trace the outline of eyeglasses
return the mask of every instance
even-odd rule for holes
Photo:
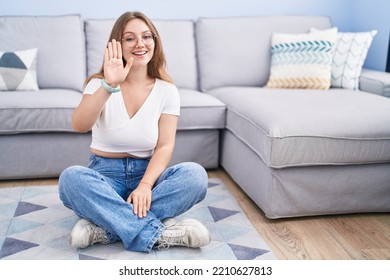
[[[139,41],[137,40],[139,40],[136,35],[131,34],[130,36],[130,34],[125,36],[124,37],[122,40],[128,47],[135,47]],[[147,46],[154,44],[155,36],[153,33],[146,33],[141,35],[141,39],[143,44]]]

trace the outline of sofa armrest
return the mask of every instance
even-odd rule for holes
[[[360,84],[359,88],[360,90],[388,97],[390,97],[390,73],[389,73],[382,71],[367,69],[363,69],[360,78]]]

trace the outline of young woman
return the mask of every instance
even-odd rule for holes
[[[127,250],[149,252],[154,248],[166,248],[173,246],[200,247],[210,243],[210,236],[206,227],[194,219],[177,220],[173,218],[188,210],[194,205],[204,199],[207,189],[207,172],[198,164],[189,162],[167,167],[173,151],[180,107],[179,94],[165,70],[165,61],[161,41],[157,31],[150,19],[138,12],[128,12],[120,16],[113,27],[107,47],[104,53],[104,61],[100,72],[88,78],[82,99],[72,116],[72,124],[75,131],[86,132],[92,129],[91,157],[89,167],[73,166],[63,171],[59,180],[60,197],[64,205],[71,209],[81,218],[72,229],[70,241],[73,247],[83,248],[96,243],[106,244],[121,240]]]

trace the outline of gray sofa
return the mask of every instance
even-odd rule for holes
[[[388,212],[390,208],[390,98],[390,74],[382,72],[365,69],[360,78],[360,90],[332,89],[326,91],[302,89],[272,89],[265,87],[270,70],[270,43],[272,32],[296,33],[309,31],[312,27],[322,29],[331,27],[330,18],[321,16],[260,16],[240,18],[201,18],[197,20],[154,21],[164,44],[168,69],[180,91],[182,107],[172,164],[183,161],[197,161],[209,170],[221,166],[270,218],[364,212]],[[89,154],[90,134],[79,134],[72,131],[70,123],[71,114],[81,98],[81,89],[86,76],[97,71],[101,64],[104,47],[114,19],[82,19],[78,14],[52,17],[0,17],[0,37],[8,39],[0,41],[0,50],[19,50],[38,47],[37,74],[39,91],[0,91],[0,180],[10,179],[56,177],[66,167],[75,164],[87,164]]]

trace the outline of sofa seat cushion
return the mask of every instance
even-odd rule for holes
[[[71,117],[74,110],[78,105],[82,96],[80,92],[68,90],[56,90],[27,91],[0,92],[0,119],[3,120],[0,124],[0,134],[13,134],[35,132],[73,132],[71,125]],[[194,90],[183,89],[179,89],[181,101],[181,114],[178,126],[178,130],[207,129],[221,129],[225,127],[225,105],[221,101],[214,97]]]
[[[0,121],[0,134],[36,133],[43,132],[69,132],[73,131],[71,125],[71,117],[72,113],[79,103],[82,96],[80,92],[71,90],[59,89],[43,89],[38,91],[26,91],[0,92]]]
[[[209,93],[217,97],[227,105],[227,114],[226,127],[258,154],[268,167],[279,168],[298,166],[327,165],[341,165],[390,162],[390,99],[373,94],[342,89],[334,89],[327,91],[296,89],[274,89],[247,87],[227,87],[213,90]]]
[[[210,95],[202,93],[198,91],[186,89],[179,89],[181,102],[181,109],[178,127],[179,130],[208,129],[222,129],[225,127],[226,111],[226,105],[216,98]]]

